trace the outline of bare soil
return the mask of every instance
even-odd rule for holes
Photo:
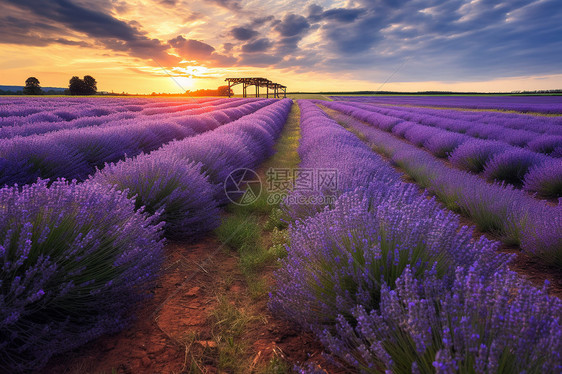
[[[311,362],[319,368],[326,368],[328,373],[339,373],[343,371],[332,366],[320,355],[322,347],[312,336],[287,322],[273,317],[267,307],[267,298],[256,300],[251,298],[244,277],[240,272],[236,253],[224,248],[215,238],[207,238],[196,244],[185,244],[171,243],[166,246],[166,261],[163,272],[154,291],[154,297],[142,306],[137,313],[137,318],[131,327],[115,335],[102,337],[77,350],[54,358],[41,372],[49,374],[118,373],[142,374],[147,373],[184,373],[197,372],[208,373],[231,372],[217,370],[216,343],[213,339],[213,331],[216,321],[211,318],[211,314],[218,304],[218,295],[226,294],[232,304],[241,309],[246,308],[261,318],[250,321],[243,335],[243,342],[249,349],[251,366],[243,373],[251,373],[263,369],[274,354],[291,365]]]

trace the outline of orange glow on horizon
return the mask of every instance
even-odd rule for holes
[[[224,78],[231,76],[238,77],[262,76],[288,86],[288,92],[336,92],[370,90],[377,90],[382,83],[354,79],[350,73],[339,74],[322,72],[296,73],[288,70],[248,67],[217,67],[186,61],[181,62],[176,66],[169,68],[148,65],[144,62],[127,56],[112,56],[93,48],[83,48],[78,58],[74,47],[58,45],[47,47],[2,45],[3,58],[0,62],[1,79],[0,84],[23,86],[26,79],[31,76],[38,77],[42,87],[68,87],[68,81],[74,75],[82,76],[91,74],[98,82],[98,90],[108,92],[126,92],[131,94],[170,93],[182,93],[186,90],[213,89],[225,84]],[[531,90],[550,89],[562,87],[562,74],[543,76],[511,77],[475,82],[441,82],[437,81],[415,82],[387,82],[382,89],[398,91],[419,91],[432,90],[455,91],[505,92],[516,90]],[[235,94],[241,94],[241,87],[237,85],[234,89]],[[50,51],[46,55],[46,48]]]

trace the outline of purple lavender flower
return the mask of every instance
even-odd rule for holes
[[[529,170],[525,177],[523,188],[528,191],[535,193],[539,196],[547,198],[558,198],[562,197],[562,159],[550,162],[545,162],[534,167]]]
[[[452,164],[459,168],[477,173],[482,172],[486,163],[487,163],[490,158],[509,149],[508,145],[496,141],[482,140],[475,139],[473,140],[468,140],[452,152],[449,159]]]
[[[445,133],[441,132],[441,133],[434,135],[425,141],[424,148],[428,150],[433,154],[438,157],[443,158],[448,157],[456,149],[464,143],[470,141],[470,138],[464,135],[450,132]]]
[[[490,180],[503,181],[518,186],[522,184],[526,174],[529,169],[540,164],[545,161],[545,157],[543,155],[542,157],[535,153],[523,150],[511,150],[496,155],[487,162],[484,168],[484,176]]]
[[[0,351],[0,370],[4,372],[17,372],[40,368],[51,356],[74,348],[103,334],[115,332],[123,328],[131,318],[130,314],[137,302],[145,298],[159,270],[163,255],[163,243],[161,239],[161,225],[155,225],[159,214],[150,217],[135,209],[134,202],[117,190],[93,183],[80,184],[54,181],[49,188],[45,180],[31,185],[0,189],[0,214],[3,218],[0,223]]]
[[[40,134],[0,140],[0,185],[7,185],[32,183],[38,178],[63,178],[83,180],[107,162],[115,162],[126,157],[133,157],[142,153],[148,153],[175,139],[182,139],[205,131],[212,130],[238,116],[247,115],[276,101],[274,100],[237,100],[219,102],[205,108],[193,108],[193,104],[178,107],[176,111],[158,102],[158,108],[148,108],[140,112],[133,118],[104,122],[88,127],[70,126],[78,121],[79,112],[72,113],[68,110],[55,112],[60,115],[64,112],[70,122],[57,131],[53,131]],[[238,111],[221,115],[215,114],[236,106]],[[214,118],[212,112],[218,119],[220,115],[220,121]]]
[[[559,155],[555,154],[555,150],[562,147],[562,136],[556,135],[544,135],[529,142],[528,147],[533,151],[551,155],[558,157],[560,157]]]
[[[413,371],[446,373],[469,372],[495,373],[500,372],[554,373],[562,370],[562,332],[560,322],[562,303],[556,298],[547,296],[546,290],[537,289],[519,278],[514,272],[501,271],[489,278],[481,277],[473,270],[457,270],[453,287],[449,287],[433,275],[419,282],[408,268],[404,273],[397,281],[395,291],[387,287],[383,289],[380,309],[368,312],[362,305],[355,308],[353,314],[357,322],[356,327],[350,329],[345,320],[339,319],[335,334],[325,333],[320,337],[331,351],[363,372],[379,372],[381,363],[389,371],[409,373]]]
[[[220,222],[219,217],[218,203],[214,200],[216,189],[201,172],[201,164],[189,163],[170,154],[166,155],[161,154],[152,156],[141,156],[135,159],[108,165],[94,176],[91,180],[98,183],[108,185],[127,192],[128,196],[135,199],[137,208],[144,207],[147,212],[151,214],[160,213],[160,218],[165,224],[164,228],[166,237],[172,239],[194,239],[202,233],[217,227]]]

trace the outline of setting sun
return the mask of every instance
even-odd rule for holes
[[[183,91],[192,90],[195,88],[195,79],[191,76],[172,76],[171,79],[173,79],[177,84]]]

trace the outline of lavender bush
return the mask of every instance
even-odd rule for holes
[[[472,218],[481,230],[498,234],[505,243],[519,246],[530,254],[543,253],[542,258],[549,258],[553,254],[561,253],[562,243],[561,227],[562,211],[561,206],[553,207],[531,197],[523,191],[516,189],[512,186],[486,183],[478,176],[450,168],[426,152],[414,146],[403,142],[389,134],[357,121],[349,121],[348,125],[363,134],[371,144],[397,164],[421,185],[437,196],[450,209],[457,210]]]
[[[136,208],[144,207],[147,212],[151,214],[159,213],[160,219],[165,222],[164,231],[167,238],[177,240],[184,240],[197,238],[199,234],[216,228],[220,222],[218,205],[214,198],[216,194],[216,189],[201,172],[201,164],[190,163],[170,155],[149,155],[108,165],[102,170],[94,175],[91,180],[98,183],[113,186],[120,190],[126,191],[128,196],[135,199]]]
[[[483,171],[485,165],[492,156],[499,154],[508,150],[509,146],[499,142],[474,139],[465,142],[452,152],[449,158],[450,162],[458,168],[478,173]]]
[[[556,135],[544,135],[529,142],[528,146],[531,150],[545,154],[551,155],[557,157],[562,157],[562,154],[557,153],[557,150],[562,148],[562,136]]]
[[[449,107],[473,109],[493,109],[511,111],[549,113],[562,114],[562,101],[559,96],[521,96],[517,97],[513,96],[439,96],[432,97],[424,96],[378,96],[374,97],[340,96],[332,96],[331,98],[342,101],[357,101],[371,103],[380,103],[396,105],[412,105],[442,107]]]
[[[322,102],[321,104],[338,111],[357,120],[363,120],[386,131],[386,127],[380,127],[382,114],[370,112],[376,110],[389,115],[395,115],[406,121],[397,123],[391,130],[393,134],[405,138],[413,144],[423,147],[438,157],[448,157],[452,164],[462,169],[477,172],[485,171],[484,176],[491,180],[510,183],[518,187],[522,186],[526,174],[530,168],[541,163],[556,163],[558,148],[553,151],[549,150],[551,157],[526,149],[522,149],[499,141],[484,139],[475,139],[457,132],[464,132],[471,133],[475,131],[483,134],[492,131],[498,139],[510,139],[508,143],[526,142],[531,138],[550,140],[552,136],[535,137],[529,132],[522,133],[518,130],[503,131],[499,126],[492,127],[467,121],[451,121],[448,117],[444,123],[435,122],[435,118],[444,119],[439,117],[422,115],[417,113],[418,109],[422,112],[426,109],[415,108],[413,112],[405,109],[403,111],[385,107],[376,109],[368,105],[332,102]],[[448,132],[449,128],[456,132]],[[343,122],[350,120],[343,118]]]
[[[518,186],[522,184],[526,174],[529,169],[542,163],[546,162],[545,158],[540,156],[535,153],[522,150],[511,150],[496,155],[487,162],[484,168],[484,176],[490,180],[503,181]]]
[[[562,160],[558,160],[555,162],[543,163],[531,168],[525,177],[523,188],[527,191],[538,194],[539,196],[547,198],[558,198],[562,196]]]
[[[124,327],[131,317],[130,312],[136,303],[147,296],[146,292],[158,272],[162,257],[161,225],[155,225],[159,215],[149,216],[135,209],[134,202],[118,191],[95,183],[78,184],[55,180],[50,187],[41,179],[38,183],[17,188],[0,188],[0,214],[3,218],[0,223],[0,366],[1,372],[16,372],[40,368],[51,356],[74,348],[103,334],[117,331]]]
[[[310,103],[299,102],[301,109],[302,141],[298,151],[304,165],[321,165],[343,159],[336,165],[350,181],[344,183],[336,201],[306,215],[293,215],[287,257],[275,275],[276,287],[271,295],[270,306],[273,311],[314,332],[331,354],[337,356],[359,372],[433,373],[560,372],[561,366],[562,331],[560,324],[562,305],[559,300],[548,297],[545,290],[536,289],[518,278],[504,267],[510,256],[496,253],[497,244],[484,239],[474,240],[468,227],[459,227],[458,217],[443,210],[413,186],[407,185],[392,177],[396,173],[387,162],[367,157],[368,148],[355,136],[344,132]],[[388,148],[400,144],[412,148],[410,157],[429,154],[380,131],[356,122],[351,127],[371,130],[365,134],[369,140],[377,139],[379,148],[386,144],[390,157],[396,152]],[[367,170],[373,164],[389,177],[380,180],[354,178],[353,168]],[[293,211],[294,207],[290,205],[284,208]]]
[[[545,289],[540,290],[522,280],[513,272],[499,271],[491,277],[483,277],[473,269],[457,269],[455,281],[451,287],[432,273],[420,281],[408,267],[396,282],[395,289],[386,286],[381,289],[380,309],[370,311],[360,304],[353,311],[356,326],[339,316],[335,334],[326,329],[320,335],[323,342],[332,352],[363,373],[379,373],[386,369],[394,373],[538,373],[559,373],[562,369],[562,331],[561,327],[562,303],[556,297],[549,297]]]
[[[99,183],[116,186],[120,190],[126,190],[129,196],[135,198],[137,208],[144,207],[149,213],[161,212],[161,218],[165,223],[165,234],[167,238],[178,240],[194,240],[202,234],[217,227],[220,222],[218,205],[226,203],[223,183],[228,175],[237,168],[253,168],[271,154],[275,139],[282,129],[291,106],[291,100],[282,100],[261,109],[245,117],[193,138],[173,142],[148,155],[144,154],[135,158],[108,165],[90,179]],[[223,147],[230,140],[238,140],[233,143],[241,148]],[[256,119],[265,114],[270,114],[267,120]],[[209,151],[204,151],[197,144],[204,146]]]
[[[423,146],[426,149],[436,156],[442,158],[447,158],[458,147],[472,139],[464,135],[455,133],[440,133],[433,136],[426,140]]]
[[[7,185],[32,183],[38,178],[53,178],[62,177],[82,180],[95,171],[96,167],[100,168],[107,162],[115,162],[127,156],[132,157],[144,152],[150,152],[175,139],[182,139],[199,133],[217,128],[222,123],[211,116],[211,110],[225,110],[237,105],[239,110],[221,118],[223,122],[239,115],[246,115],[273,103],[272,100],[232,100],[208,109],[200,108],[201,114],[193,115],[196,109],[188,109],[189,116],[182,111],[168,113],[170,108],[164,107],[164,114],[147,115],[130,120],[119,121],[95,127],[73,128],[37,135],[7,139],[0,139],[0,166],[0,185]]]
[[[415,123],[426,128],[427,130],[417,127],[416,134],[441,133],[437,130],[445,130],[466,135],[471,137],[490,140],[494,140],[517,147],[526,147],[529,151],[544,153],[557,157],[553,149],[560,146],[560,136],[554,135],[562,135],[562,128],[556,120],[544,116],[540,120],[536,117],[526,116],[531,123],[526,126],[529,130],[508,127],[512,122],[498,121],[496,117],[492,120],[486,120],[479,117],[475,118],[466,118],[465,112],[437,110],[422,108],[376,106],[350,102],[343,103],[335,102],[322,102],[322,104],[358,119],[372,124],[381,129],[388,131],[388,127],[380,125],[384,122],[381,118],[386,118],[401,121],[407,121]],[[421,146],[419,135],[408,135],[407,139],[416,144]],[[407,134],[397,129],[392,131],[401,137]]]
[[[414,186],[399,183],[385,188],[380,185],[371,185],[370,189],[359,188],[341,195],[332,207],[305,220],[295,222],[290,226],[289,255],[282,263],[284,268],[276,273],[276,283],[282,285],[276,292],[271,302],[272,309],[306,327],[332,323],[339,314],[350,317],[349,313],[357,304],[369,309],[377,309],[380,299],[380,290],[383,284],[393,284],[406,268],[410,267],[418,278],[432,269],[441,277],[452,282],[455,266],[467,267],[478,262],[481,274],[490,274],[503,267],[509,256],[495,253],[498,245],[483,238],[476,241],[472,240],[472,229],[460,227],[457,215],[442,210],[434,201],[420,194]]]

